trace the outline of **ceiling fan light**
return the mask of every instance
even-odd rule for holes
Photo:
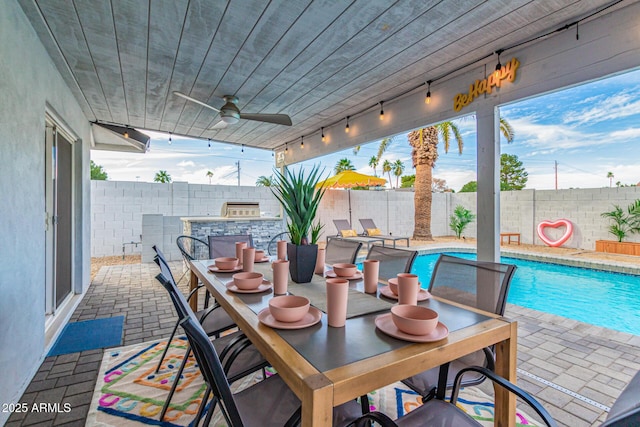
[[[238,122],[239,120],[239,118],[238,117],[230,116],[222,116],[221,119],[224,122],[228,124],[234,124]]]

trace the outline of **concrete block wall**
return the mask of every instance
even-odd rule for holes
[[[179,216],[218,216],[224,201],[258,201],[264,216],[276,216],[280,214],[280,206],[267,187],[214,186],[182,183],[164,184],[126,182],[92,181],[92,256],[122,255],[122,244],[133,241],[139,242],[143,234],[146,242],[149,235],[154,243],[162,242],[165,253],[173,259],[181,259],[175,244],[175,237],[182,233]],[[520,233],[522,243],[543,245],[536,232],[537,225],[543,220],[569,219],[574,225],[573,235],[564,246],[593,250],[596,240],[610,240],[614,237],[607,232],[609,221],[601,216],[603,212],[612,210],[614,205],[620,205],[623,209],[640,197],[640,187],[552,190],[529,190],[502,192],[500,204],[501,214],[500,231]],[[413,192],[404,190],[366,191],[327,190],[318,211],[318,218],[325,225],[321,239],[337,234],[332,219],[349,219],[349,198],[350,198],[352,225],[359,233],[363,231],[358,219],[371,217],[383,233],[412,236],[414,226]],[[454,234],[449,227],[449,218],[458,203],[477,214],[476,193],[434,193],[432,208],[432,235],[446,236]],[[463,233],[468,237],[477,237],[477,222],[473,221]],[[546,228],[545,233],[552,239],[560,238],[560,229]],[[142,246],[126,245],[126,253],[142,253]],[[640,235],[634,235],[626,240],[640,242]],[[163,216],[161,235],[159,216]],[[144,258],[152,259],[150,252]]]
[[[121,256],[124,250],[127,255],[142,253],[142,246],[133,244],[142,242],[143,228],[143,214],[160,215],[169,217],[192,216],[219,216],[224,202],[231,201],[256,201],[260,203],[261,210],[265,216],[280,216],[280,205],[267,187],[248,187],[189,184],[185,182],[176,182],[169,184],[120,181],[91,181],[91,257]],[[169,228],[175,226],[170,219]]]
[[[142,214],[142,244],[140,247],[142,258],[142,262],[152,262],[155,254],[152,248],[156,244],[169,261],[182,260],[181,254],[176,244],[177,237],[181,235],[183,230],[183,222],[179,219],[183,216],[167,216],[160,214]]]

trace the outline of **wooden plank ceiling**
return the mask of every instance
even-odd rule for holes
[[[19,0],[28,18],[82,106],[89,120],[271,149],[311,133],[384,100],[389,99],[496,51],[565,25],[610,4],[611,0],[440,0],[401,1],[377,0],[294,0]],[[174,95],[172,91],[180,91],[220,109],[223,95],[237,95],[239,109],[245,113],[283,113],[292,116],[293,127],[243,120],[222,130],[209,129],[220,120],[218,113]]]

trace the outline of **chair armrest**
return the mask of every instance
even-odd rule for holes
[[[497,384],[514,394],[530,406],[541,418],[544,423],[550,427],[557,427],[556,422],[543,406],[531,395],[519,387],[496,374],[492,371],[486,368],[478,366],[472,366],[460,370],[455,379],[451,397],[451,403],[455,405],[457,400],[462,376],[467,372],[474,371],[482,374],[496,384]]]
[[[217,302],[214,305],[209,308],[207,308],[205,313],[198,319],[201,324],[205,321],[206,317],[212,313],[215,310],[221,307]]]
[[[200,289],[205,286],[203,285],[205,284],[199,284],[197,287],[190,291],[190,292],[186,298],[188,302],[194,294]]]

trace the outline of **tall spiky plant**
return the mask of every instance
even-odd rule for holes
[[[288,217],[287,227],[293,244],[300,245],[309,245],[308,234],[313,230],[311,243],[316,244],[320,230],[313,229],[313,222],[319,205],[325,191],[324,187],[315,188],[321,180],[322,172],[317,164],[312,169],[306,177],[302,167],[295,173],[286,168],[284,174],[276,170],[273,184],[270,188],[274,195],[282,205]]]

